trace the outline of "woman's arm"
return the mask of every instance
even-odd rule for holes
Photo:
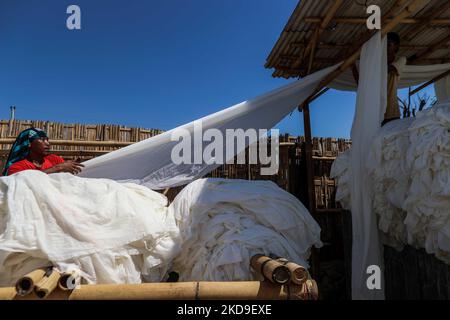
[[[68,161],[61,163],[55,165],[48,169],[42,171],[49,174],[52,173],[57,173],[66,172],[74,174],[78,174],[82,169],[84,166],[83,164],[76,162],[72,160],[68,160]]]

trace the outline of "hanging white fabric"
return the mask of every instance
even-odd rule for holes
[[[352,253],[352,299],[384,299],[383,280],[382,271],[378,280],[381,287],[377,288],[377,280],[375,276],[373,284],[376,288],[369,288],[367,269],[372,265],[379,270],[383,269],[383,262],[378,234],[377,222],[376,217],[372,209],[372,186],[365,166],[373,138],[380,127],[387,104],[387,38],[381,39],[381,33],[379,32],[363,46],[361,54],[361,67],[357,97],[356,110],[351,131],[352,146],[350,158],[352,174],[351,183],[351,199],[353,240]]]
[[[183,185],[203,176],[218,167],[221,164],[208,164],[203,161],[199,164],[175,164],[171,158],[172,150],[179,141],[171,141],[171,135],[175,130],[186,129],[192,136],[194,131],[194,123],[201,123],[203,131],[211,128],[218,129],[224,136],[226,129],[270,129],[304,101],[314,90],[322,79],[339,66],[333,66],[317,72],[291,84],[282,87],[252,100],[246,101],[221,111],[132,145],[85,162],[85,168],[79,176],[93,178],[107,178],[119,181],[132,182],[146,186],[152,189],[161,189]],[[226,154],[226,161],[245,150],[245,146],[235,150],[234,154]],[[203,142],[203,149],[207,146],[209,142]]]
[[[437,100],[442,103],[446,102],[450,102],[450,75],[440,80],[435,83],[435,88]]]
[[[406,88],[419,85],[428,81],[438,76],[448,70],[450,70],[450,63],[446,64],[426,65],[404,65],[403,56],[397,61],[401,67],[399,71],[400,74],[399,89]],[[337,90],[348,91],[354,91],[358,88],[351,69],[348,69],[339,76],[339,77],[330,83],[329,87]],[[361,68],[361,62],[359,64]]]

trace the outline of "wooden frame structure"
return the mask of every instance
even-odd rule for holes
[[[266,68],[274,68],[273,77],[302,77],[324,68],[343,62],[341,66],[325,78],[303,104],[298,107],[303,114],[305,140],[306,169],[308,197],[308,206],[312,215],[316,217],[316,210],[314,190],[314,172],[312,152],[312,137],[309,104],[328,90],[328,85],[346,70],[354,65],[360,55],[363,44],[371,38],[378,30],[368,30],[366,26],[367,15],[366,8],[356,1],[350,0],[300,0],[297,6],[267,59]],[[437,63],[450,63],[450,2],[446,0],[375,0],[369,3],[379,5],[382,11],[382,27],[381,31],[383,36],[392,31],[397,32],[404,41],[401,45],[399,55],[407,56],[409,64],[428,64],[433,61]],[[412,91],[411,95],[449,75],[449,70]],[[313,252],[313,265],[317,262]]]

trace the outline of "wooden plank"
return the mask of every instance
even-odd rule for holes
[[[363,25],[367,23],[367,17],[363,18],[355,17],[341,17],[339,18],[333,18],[331,21],[335,23],[350,24],[361,24]],[[446,26],[450,25],[450,19],[435,19],[431,20],[428,20],[430,26]],[[405,24],[412,25],[424,23],[422,19],[404,18],[399,21],[399,24]],[[308,17],[304,19],[306,23],[318,24],[321,23],[321,18],[315,17]],[[387,23],[391,22],[395,19],[386,19]]]

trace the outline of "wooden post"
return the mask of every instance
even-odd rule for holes
[[[316,207],[315,204],[314,179],[313,154],[312,156],[313,150],[312,135],[311,130],[310,117],[309,104],[307,103],[302,106],[304,126],[305,142],[305,153],[306,169],[306,173],[308,189],[308,207],[312,215],[314,215]]]
[[[316,214],[315,190],[314,179],[313,147],[310,118],[309,103],[305,103],[299,108],[303,113],[305,144],[304,151],[305,149],[306,174],[306,180],[308,196],[308,202],[307,206],[311,214],[317,221]],[[313,247],[311,251],[311,269],[312,277],[319,281],[320,261],[319,256],[318,249]]]

